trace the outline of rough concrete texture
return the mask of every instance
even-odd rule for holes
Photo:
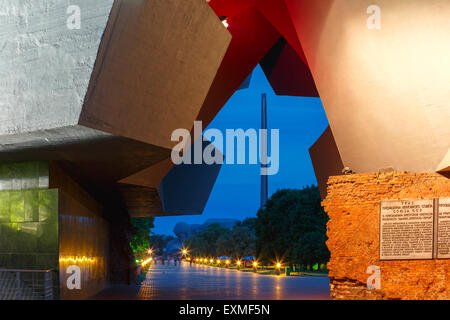
[[[13,134],[60,127],[77,124],[96,59],[98,51],[114,0],[51,0],[0,0],[0,134]],[[71,5],[78,5],[81,10],[81,30],[70,30],[67,26],[67,20],[72,15],[67,13],[67,8]]]
[[[335,299],[450,299],[450,259],[379,261],[379,202],[385,200],[450,198],[450,180],[438,174],[430,173],[410,173],[390,172],[382,173],[356,174],[330,177],[328,184],[328,196],[323,202],[324,207],[330,218],[328,225],[328,238],[327,245],[331,253],[331,257],[328,266],[331,289],[331,296]],[[381,268],[381,290],[367,290],[367,267],[375,265]]]
[[[180,128],[191,129],[214,79],[231,40],[231,35],[205,1],[193,0],[136,0],[132,1],[116,0],[112,10],[110,21],[106,30],[81,116],[78,124],[166,148],[170,148],[179,143],[169,140],[173,131]]]

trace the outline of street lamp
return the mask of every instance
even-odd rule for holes
[[[281,263],[279,262],[277,262],[276,265],[277,275],[280,275],[281,271],[280,272],[281,267]]]
[[[253,266],[254,272],[257,272],[257,268],[258,264],[255,260],[255,262],[253,262]]]
[[[239,259],[236,263],[237,267],[237,270],[240,270],[241,261]]]
[[[226,265],[228,268],[229,263],[230,265],[230,260],[226,260]]]

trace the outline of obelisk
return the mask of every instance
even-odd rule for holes
[[[268,149],[267,128],[267,105],[266,94],[262,94],[261,117],[261,129],[266,130],[266,134],[260,135],[261,142],[260,147],[264,150],[260,150],[261,160],[260,158],[261,164],[261,208],[263,208],[266,203],[268,199],[268,175],[263,173],[264,172],[263,168],[267,168],[267,153]]]

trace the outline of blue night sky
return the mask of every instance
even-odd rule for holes
[[[225,137],[225,130],[241,128],[245,130],[250,128],[259,129],[261,125],[261,93],[267,93],[268,113],[268,129],[280,129],[279,174],[269,176],[269,196],[281,188],[301,188],[308,185],[317,184],[308,150],[327,127],[328,123],[320,98],[309,98],[276,96],[259,65],[253,73],[249,89],[237,91],[215,118],[208,128],[215,128],[221,130]],[[158,234],[164,234],[173,235],[173,228],[176,223],[183,221],[190,224],[195,223],[202,223],[211,218],[232,218],[241,220],[247,217],[255,217],[260,203],[260,165],[231,165],[223,164],[205,209],[202,215],[190,216],[162,217],[155,218],[155,227],[152,231]]]

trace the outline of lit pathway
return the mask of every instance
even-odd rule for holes
[[[265,299],[269,300],[278,299],[329,299],[329,279],[325,277],[281,277],[253,274],[195,264],[183,263],[177,266],[169,265],[152,265],[147,277],[138,294],[138,299],[173,299],[177,300],[216,299]]]

